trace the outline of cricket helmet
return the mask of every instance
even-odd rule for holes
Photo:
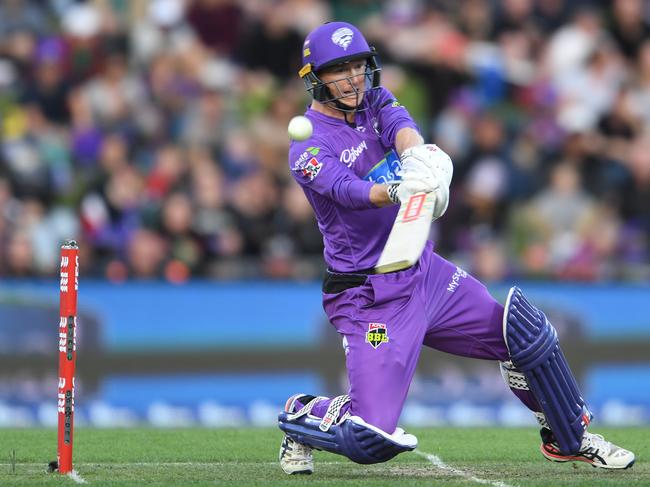
[[[335,108],[345,111],[358,110],[358,107],[351,108],[343,104],[338,100],[344,96],[339,92],[339,96],[326,86],[336,82],[324,83],[318,74],[323,69],[361,59],[367,59],[365,71],[365,90],[357,92],[357,96],[380,86],[380,70],[375,49],[369,46],[362,33],[354,25],[344,22],[329,22],[320,26],[307,35],[303,45],[302,56],[303,66],[299,73],[313,99],[322,103],[332,103]],[[345,77],[335,81],[347,79]]]

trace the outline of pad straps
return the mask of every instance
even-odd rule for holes
[[[334,398],[331,402],[324,417],[323,418],[318,428],[322,431],[328,431],[330,427],[339,417],[340,412],[344,405],[351,401],[349,395],[342,395]],[[339,419],[338,423],[340,423],[346,419],[349,415],[349,411],[347,411],[344,416]]]
[[[323,396],[317,396],[307,403],[301,409],[294,413],[289,414],[288,417],[289,420],[294,420],[299,418],[310,413],[315,405],[319,400],[328,399],[327,397]]]
[[[349,411],[347,412],[340,418],[339,417],[341,410],[350,400],[349,395],[341,395],[332,399],[325,414],[318,428],[326,433],[333,424],[341,423],[350,416]],[[328,398],[324,396],[317,396],[307,403],[301,409],[294,413],[287,416],[289,420],[293,421],[303,416],[310,414],[316,404],[321,400],[327,400]]]

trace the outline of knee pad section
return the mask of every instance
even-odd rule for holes
[[[512,361],[507,361],[505,362],[499,362],[500,370],[505,383],[512,389],[521,390],[530,390],[528,383],[524,374],[516,369]]]
[[[294,419],[290,414],[283,412],[278,416],[279,428],[296,441],[316,449],[343,455],[356,463],[365,464],[381,463],[391,459],[400,453],[413,450],[417,447],[417,439],[412,435],[404,434],[402,430],[398,430],[396,434],[390,435],[377,428],[367,424],[360,418],[352,416],[337,424],[333,424],[325,432],[320,427],[321,419],[309,416],[302,416]]]
[[[504,337],[510,353],[511,360],[517,370],[523,373],[530,389],[537,399],[554,434],[563,453],[572,454],[579,450],[583,434],[592,416],[586,405],[574,377],[560,348],[556,330],[541,311],[528,302],[519,288],[513,287],[510,291],[505,307],[504,326]]]

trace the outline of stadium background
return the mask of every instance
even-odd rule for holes
[[[327,19],[347,20],[358,24],[382,56],[384,83],[413,114],[426,138],[444,148],[456,162],[450,210],[431,230],[439,252],[486,282],[500,300],[511,283],[518,282],[549,315],[560,331],[569,360],[602,423],[641,424],[650,421],[650,6],[641,0],[598,2],[551,0],[374,1],[260,0],[144,0],[50,1],[4,0],[0,8],[0,427],[56,424],[57,265],[61,241],[76,236],[81,250],[76,424],[97,426],[272,425],[285,398],[296,391],[336,394],[345,390],[342,348],[319,306],[322,245],[310,208],[288,172],[286,124],[309,103],[297,74],[301,42],[307,32]],[[509,395],[493,363],[464,360],[425,350],[403,417],[404,423],[419,425],[533,424],[530,415]]]

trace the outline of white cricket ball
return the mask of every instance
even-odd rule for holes
[[[288,126],[288,133],[289,137],[293,140],[299,141],[303,141],[311,137],[313,131],[313,127],[310,121],[307,117],[300,115],[301,116],[296,116],[291,119]]]

